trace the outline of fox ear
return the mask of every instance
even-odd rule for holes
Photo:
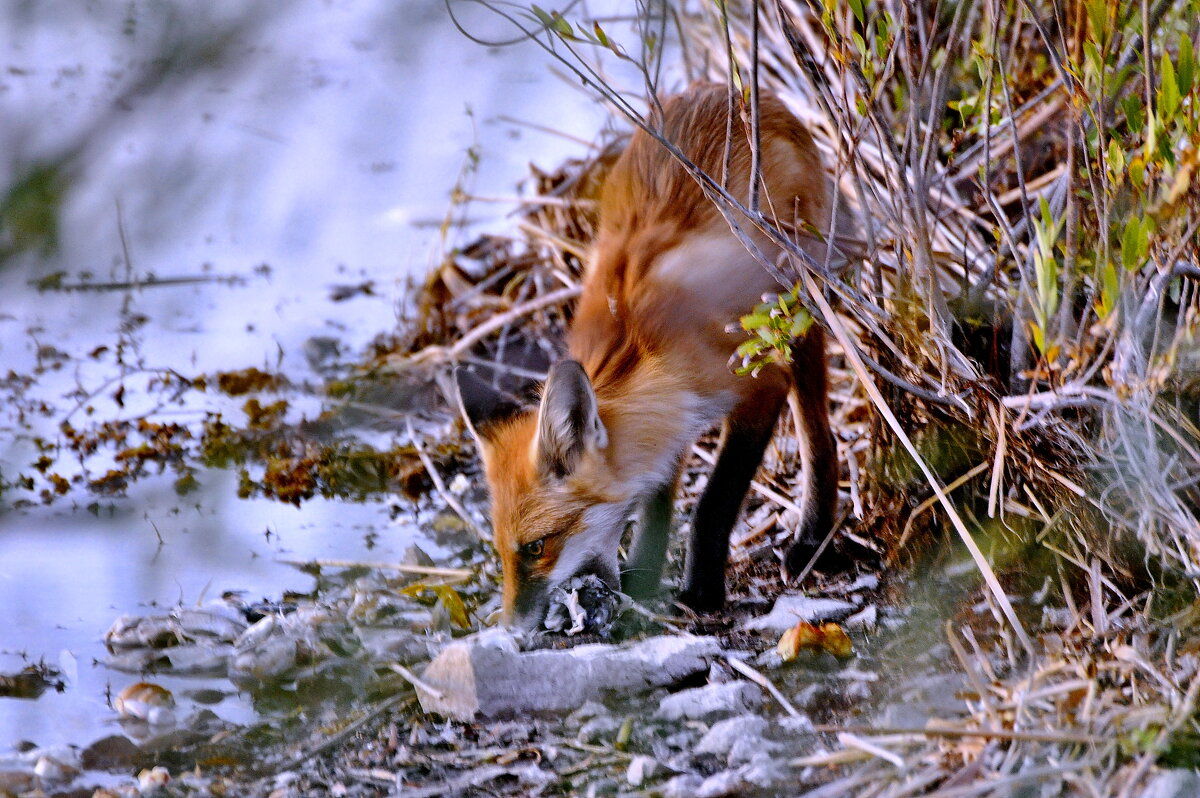
[[[581,364],[573,360],[563,360],[551,367],[545,386],[538,416],[537,437],[535,449],[538,466],[542,472],[560,478],[572,473],[584,452],[607,446],[607,433],[599,416],[596,396],[592,385]]]
[[[454,373],[456,389],[456,397],[460,412],[474,438],[481,444],[489,440],[489,431],[498,423],[508,419],[521,412],[525,408],[510,395],[493,387],[474,373],[462,367],[457,367]]]

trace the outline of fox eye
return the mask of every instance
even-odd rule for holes
[[[521,545],[520,550],[523,555],[530,557],[539,557],[543,554],[544,548],[544,539],[538,539]]]

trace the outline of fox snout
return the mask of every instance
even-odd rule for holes
[[[512,583],[511,595],[506,589],[502,617],[504,625],[510,629],[522,631],[534,631],[543,625],[557,588],[575,577],[596,576],[614,593],[621,590],[615,550],[611,562],[599,557],[587,561],[577,569],[554,580],[536,577],[523,580],[506,580],[506,588]]]

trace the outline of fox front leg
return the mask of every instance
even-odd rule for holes
[[[651,598],[659,594],[671,526],[677,479],[672,481],[660,488],[642,505],[636,522],[632,544],[622,572],[622,591],[638,600]]]

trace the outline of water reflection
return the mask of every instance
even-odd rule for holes
[[[581,149],[578,143],[498,119],[524,119],[590,141],[606,119],[605,108],[548,73],[544,59],[530,48],[488,49],[469,43],[448,23],[441,0],[348,3],[8,3],[0,5],[0,153],[0,189],[6,202],[0,247],[0,375],[15,375],[0,392],[0,474],[7,483],[39,478],[29,465],[40,455],[34,438],[54,439],[67,412],[125,419],[150,409],[138,369],[173,368],[192,373],[251,366],[273,366],[299,379],[312,375],[303,347],[313,337],[333,338],[349,353],[393,326],[406,281],[433,261],[441,218],[469,146],[479,146],[478,192],[508,195],[531,159],[550,166]],[[263,595],[310,587],[308,578],[274,561],[280,557],[397,558],[415,532],[390,520],[387,505],[310,501],[301,508],[236,499],[233,475],[202,473],[203,491],[180,499],[167,478],[136,483],[127,497],[109,501],[74,492],[47,508],[15,506],[26,494],[11,488],[0,497],[0,671],[19,669],[21,653],[78,671],[67,691],[30,702],[0,699],[0,749],[18,740],[83,743],[106,731],[105,687],[136,681],[94,666],[104,629],[119,614],[242,588]],[[111,291],[37,291],[34,282],[55,275],[51,283],[112,282]],[[226,700],[214,709],[230,721],[248,718],[246,705]],[[369,282],[376,288],[332,303],[336,286]],[[483,34],[498,21],[468,7],[466,20]],[[193,421],[204,409],[189,404],[168,412]],[[477,208],[498,221],[505,207]],[[171,284],[144,285],[152,274]]]

